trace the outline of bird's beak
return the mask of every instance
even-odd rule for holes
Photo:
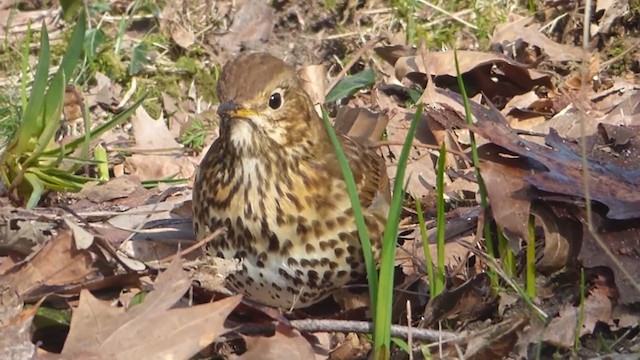
[[[232,101],[227,101],[220,104],[218,108],[218,115],[222,118],[250,118],[255,116],[258,114],[254,110],[246,109],[242,108],[236,103]]]

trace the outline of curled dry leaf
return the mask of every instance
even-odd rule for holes
[[[384,132],[389,121],[387,116],[382,113],[376,113],[364,108],[354,108],[346,106],[341,106],[338,110],[334,125],[336,132],[344,134],[365,144],[375,144],[380,140]]]
[[[458,127],[467,128],[493,143],[521,156],[531,159],[533,164],[537,164],[532,170],[532,174],[524,179],[537,188],[544,191],[581,198],[585,194],[583,179],[582,162],[578,145],[560,137],[553,129],[545,138],[548,148],[527,140],[517,135],[508,125],[500,113],[496,109],[488,110],[472,102],[472,110],[478,119],[475,125],[468,125],[461,118],[449,117],[451,121],[456,121]],[[618,220],[640,217],[640,192],[636,191],[640,184],[640,169],[627,169],[599,160],[588,159],[587,163],[591,172],[590,194],[592,199],[605,204],[608,208],[607,217]]]
[[[15,266],[4,274],[0,280],[0,285],[6,285],[21,296],[24,300],[38,298],[59,291],[76,287],[97,276],[97,271],[93,266],[93,256],[89,251],[76,249],[72,231],[67,228],[61,228],[56,237],[46,242],[40,250],[28,261]]]
[[[113,307],[107,302],[96,299],[90,292],[83,290],[81,294],[78,308],[74,311],[70,327],[70,331],[61,354],[70,357],[81,354],[91,354],[109,358],[125,359],[160,358],[188,359],[230,329],[224,328],[224,320],[240,301],[240,296],[231,297],[220,301],[186,308],[172,309],[190,286],[191,282],[186,272],[182,270],[182,262],[176,259],[168,269],[158,276],[154,285],[154,290],[147,295],[143,303],[128,309]]]
[[[504,96],[512,96],[525,93],[537,86],[551,87],[551,80],[549,75],[538,72],[503,56],[494,54],[470,51],[457,51],[460,72],[465,78],[465,84],[471,97],[480,92],[491,98],[497,95]],[[399,79],[408,78],[412,81],[417,83],[424,88],[426,84],[426,75],[432,76],[436,85],[440,87],[457,87],[454,51],[428,53],[423,56],[411,56],[399,58],[395,65],[395,76]]]
[[[544,35],[540,30],[540,26],[533,17],[519,17],[516,15],[511,15],[512,22],[497,25],[491,40],[492,45],[497,46],[514,53],[522,52],[524,49],[511,49],[514,44],[521,46],[524,44],[535,46],[548,55],[549,59],[553,62],[575,61],[579,61],[583,59],[583,52],[581,48],[575,46],[557,43]]]

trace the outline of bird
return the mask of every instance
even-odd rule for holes
[[[217,92],[220,102],[217,112],[220,118],[219,134],[200,163],[193,185],[193,228],[198,240],[204,239],[218,228],[226,227],[226,236],[215,238],[208,244],[211,255],[227,259],[240,259],[242,269],[228,276],[226,285],[248,299],[261,304],[286,310],[304,308],[319,302],[345,286],[366,277],[364,257],[345,180],[324,122],[317,113],[294,68],[277,57],[265,52],[239,54],[225,64],[220,72]],[[342,134],[337,134],[354,177],[374,255],[378,256],[390,205],[390,187],[384,160],[372,146]]]

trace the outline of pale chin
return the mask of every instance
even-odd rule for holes
[[[252,120],[244,119],[233,119],[234,122],[230,128],[230,140],[234,147],[239,149],[246,148],[250,147],[252,144],[253,134],[255,130],[250,122]]]

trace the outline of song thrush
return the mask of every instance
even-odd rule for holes
[[[293,69],[278,58],[265,53],[251,53],[238,56],[223,67],[218,84],[220,133],[201,163],[195,182],[193,195],[194,227],[198,239],[202,239],[216,229],[225,226],[228,230],[228,236],[211,241],[212,254],[225,258],[242,259],[242,270],[228,277],[229,285],[250,299],[266,305],[288,309],[308,306],[325,298],[340,288],[365,274],[364,260],[351,205],[337,158],[323,123]],[[389,184],[383,160],[371,148],[339,134],[339,139],[346,154],[355,179],[369,234],[377,252],[386,220],[390,201]]]

